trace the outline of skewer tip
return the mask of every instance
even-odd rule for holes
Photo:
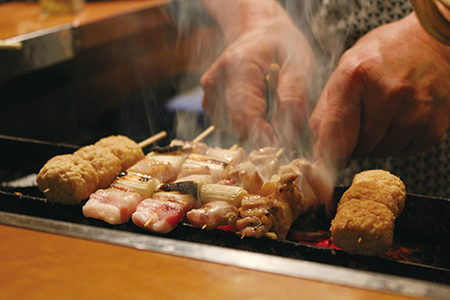
[[[216,128],[214,125],[212,125],[209,127],[194,139],[193,138],[193,142],[199,142],[201,141],[213,132]]]
[[[143,148],[163,138],[167,136],[167,132],[166,131],[162,131],[150,137],[139,143],[139,147]]]
[[[278,159],[283,153],[285,149],[283,147],[279,149],[276,153],[277,154],[275,154]]]

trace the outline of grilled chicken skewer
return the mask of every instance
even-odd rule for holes
[[[183,149],[182,145],[171,146],[163,148],[157,147],[155,151],[152,151],[133,165],[116,177],[109,188],[105,189],[100,189],[90,195],[89,199],[83,207],[83,214],[87,217],[101,219],[111,224],[118,224],[127,222],[136,210],[138,205],[145,199],[152,197],[155,192],[165,182],[176,178],[186,157],[186,151],[192,151],[192,149],[204,149],[207,145],[196,145],[201,143],[191,143],[189,148]],[[108,216],[104,212],[109,211]]]

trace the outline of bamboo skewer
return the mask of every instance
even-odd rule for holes
[[[138,142],[139,147],[144,148],[149,145],[167,136],[167,132],[166,131],[162,131],[157,134],[150,137],[144,140],[139,143]]]
[[[280,156],[281,156],[285,149],[284,148],[280,148],[276,153],[277,154],[275,154],[278,159]]]
[[[212,125],[209,127],[194,139],[193,140],[192,142],[199,142],[201,141],[209,135],[216,129],[214,125]]]
[[[231,150],[235,150],[239,148],[240,147],[240,143],[237,143],[233,145],[228,149]]]
[[[203,140],[205,138],[215,130],[215,126],[213,125],[212,125],[209,127],[194,139],[193,138],[192,142],[199,142]],[[144,227],[146,227],[154,220],[151,218],[150,217],[144,225]]]
[[[274,63],[270,65],[269,70],[269,74],[266,76],[268,92],[267,93],[267,116],[269,120],[272,118],[276,111],[276,106],[277,102],[276,95],[276,91],[278,83],[279,77],[279,72],[280,68],[279,64],[275,63]]]

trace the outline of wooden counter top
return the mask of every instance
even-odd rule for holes
[[[167,0],[143,0],[141,1],[110,1],[88,2],[83,10],[79,14],[69,15],[56,15],[42,16],[38,2],[11,2],[0,4],[0,40],[4,40],[23,35],[34,33],[37,31],[51,28],[56,26],[67,25],[80,26],[96,22],[116,16],[153,7],[170,2]]]
[[[127,299],[299,299],[389,299],[394,300],[423,299],[370,291],[314,281],[267,273],[147,251],[140,250],[109,244],[8,226],[0,225],[0,299]]]
[[[38,2],[12,2],[0,4],[0,63],[3,67],[0,71],[0,81],[25,74],[31,73],[75,58],[82,52],[100,46],[128,38],[138,34],[153,33],[158,31],[163,26],[167,26],[170,22],[163,9],[169,1],[165,0],[148,0],[144,1],[110,1],[88,2],[83,10],[77,14],[58,14],[46,15],[42,13]]]

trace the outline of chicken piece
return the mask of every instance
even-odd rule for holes
[[[185,177],[186,177],[194,175],[208,175],[212,177],[212,176],[210,173],[210,168],[207,166],[201,166],[197,167],[183,167],[178,175],[177,180],[179,180]]]
[[[236,149],[226,149],[218,147],[213,147],[215,148],[208,148],[206,152],[206,155],[214,159],[218,160],[223,161],[232,166],[235,166],[242,162],[246,157],[246,154],[244,149],[240,147]]]
[[[262,194],[261,190],[265,182],[264,181],[263,177],[258,170],[255,165],[251,162],[246,162],[240,167],[239,174],[239,181],[241,186],[251,194]]]
[[[181,169],[182,163],[184,162],[186,155],[166,155],[160,154],[150,153],[140,160],[134,165],[129,168],[127,171],[151,176],[157,179],[161,182],[168,182],[176,179]]]
[[[100,146],[108,149],[121,161],[122,171],[126,170],[137,162],[144,157],[143,151],[139,145],[135,142],[127,137],[120,135],[111,136],[101,139],[95,143],[96,146]]]
[[[104,189],[110,186],[115,177],[122,171],[122,167],[121,162],[109,149],[102,147],[93,145],[89,145],[81,148],[74,152],[74,154],[79,156],[87,161],[89,161],[94,168],[97,174],[99,180],[98,184],[97,189]]]
[[[299,187],[298,181],[299,175],[291,173],[281,176],[280,180],[274,183],[275,191],[270,197],[274,198],[283,203],[286,203],[291,208],[293,221],[301,214],[307,212],[311,204],[306,202],[302,192]]]
[[[143,199],[138,193],[125,191],[114,188],[110,188],[106,189],[99,189],[89,197],[89,199],[83,207],[83,216],[102,220],[110,224],[120,224],[128,222],[133,213],[135,212],[138,205]]]
[[[293,180],[290,184],[290,186],[295,186],[296,193],[301,193],[303,198],[301,206],[301,213],[306,212],[313,204],[317,203],[317,198],[315,193],[302,171],[305,165],[309,165],[312,166],[307,160],[303,159],[297,159],[286,165],[281,166],[279,170],[279,181]],[[283,180],[280,179],[283,178]]]
[[[149,198],[141,202],[132,216],[133,223],[139,227],[158,233],[168,233],[177,227],[178,223],[182,221],[185,215],[184,210],[178,202],[162,201]]]
[[[70,205],[76,205],[81,204],[83,200],[87,199],[91,193],[95,191],[98,185],[99,180],[96,172],[93,166],[87,161],[77,155],[68,154],[53,157],[42,167],[36,178],[39,190],[43,193],[49,202],[54,203],[58,203]]]
[[[181,146],[184,151],[184,152],[189,153],[206,154],[208,147],[205,143],[201,142],[196,142],[184,141],[176,139],[172,140],[169,146]]]
[[[332,221],[330,231],[332,235],[332,241],[344,251],[353,254],[368,256],[381,255],[387,252],[393,241],[394,227],[394,222],[395,218],[392,212],[384,205],[371,200],[363,201],[353,199],[340,204],[335,217]]]
[[[241,218],[236,221],[235,228],[242,236],[250,236],[258,238],[266,236],[275,239],[285,239],[287,233],[293,221],[292,211],[288,204],[281,202],[276,199],[269,197],[264,197],[257,195],[251,195],[243,197],[239,210]]]
[[[182,166],[182,170],[185,170],[191,174],[197,173],[198,174],[207,174],[211,175],[213,182],[217,182],[222,179],[226,178],[226,168],[228,164],[226,162],[214,159],[205,155],[193,154],[189,154],[184,162]]]
[[[214,201],[208,203],[197,209],[193,209],[189,211],[186,215],[187,218],[192,225],[207,230],[212,230],[217,228],[222,225],[229,225],[233,226],[239,216],[239,212],[237,208],[233,205],[227,202],[223,201]]]
[[[273,175],[278,173],[279,165],[279,161],[276,155],[276,149],[271,147],[266,147],[258,150],[254,150],[247,156],[246,161],[252,162],[256,167],[262,178],[264,182],[269,180]]]
[[[209,174],[193,174],[182,177],[174,181],[173,183],[186,182],[192,182],[197,184],[206,183],[212,183],[214,182],[214,178]]]
[[[261,238],[269,235],[269,231],[272,227],[273,222],[272,219],[265,215],[260,217],[254,216],[250,216],[242,218],[237,220],[234,227],[242,237],[250,237]]]
[[[252,151],[242,163],[233,168],[228,171],[228,177],[238,183],[251,194],[261,194],[261,190],[264,184],[270,180],[272,176],[278,173],[279,163],[275,149],[270,147]]]

